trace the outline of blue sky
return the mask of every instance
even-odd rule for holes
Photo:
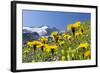
[[[60,30],[65,30],[65,29],[68,24],[72,24],[76,22],[77,21],[79,21],[83,22],[89,20],[91,20],[91,14],[89,13],[82,13],[68,12],[62,12],[48,11],[43,11],[29,10],[23,10],[23,26],[27,26],[31,27],[35,26],[33,27],[38,27],[46,25],[50,27],[50,28],[55,27]]]

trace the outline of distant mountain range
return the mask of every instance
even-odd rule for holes
[[[59,32],[59,31],[56,27],[50,28],[47,26],[42,26],[40,27],[23,27],[23,43],[27,42],[28,41],[35,40],[43,36],[48,36],[52,33],[50,32],[57,31]]]

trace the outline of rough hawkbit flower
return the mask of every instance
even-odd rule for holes
[[[27,46],[32,47],[32,45],[33,47],[32,42],[27,42]]]
[[[73,24],[73,27],[77,28],[80,27],[81,22],[79,21],[77,21],[77,22]]]
[[[73,24],[69,24],[67,27],[67,30],[71,30],[74,36],[75,34],[75,30],[80,27],[81,22],[79,21]]]
[[[76,31],[75,36],[80,36],[84,33],[80,32],[77,32]]]
[[[45,50],[45,52],[50,53],[52,53],[53,56],[54,53],[55,52],[59,49],[58,48],[56,45],[46,45]]]
[[[89,45],[88,43],[82,43],[77,47],[79,48],[83,48],[87,49]]]
[[[51,53],[54,54],[54,51],[55,53],[58,49],[59,48],[55,45],[50,45]]]
[[[65,40],[66,39],[70,40],[72,37],[71,35],[67,34],[62,34],[62,36]]]
[[[45,44],[48,42],[48,39],[44,37],[42,37],[41,36],[40,41]]]
[[[88,58],[91,56],[91,52],[90,51],[86,51],[84,54],[85,57]]]
[[[59,41],[59,45],[62,46],[65,44],[65,41]]]
[[[46,46],[48,45],[46,44],[41,43],[41,44],[36,47],[39,48],[40,48],[42,52],[44,51]]]
[[[55,32],[52,32],[50,36],[52,37],[55,42],[57,42],[59,38],[58,32],[54,31]]]
[[[36,49],[36,47],[42,43],[38,41],[31,41],[33,42],[28,42],[27,45],[33,47],[34,49],[35,51]]]

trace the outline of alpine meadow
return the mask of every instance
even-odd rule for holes
[[[23,34],[22,40],[23,38],[22,49],[22,62],[24,63],[28,63],[45,62],[61,61],[65,61],[82,60],[87,60],[91,59],[91,25],[90,14],[88,13],[84,13],[66,12],[61,12],[37,11],[29,11],[25,10],[27,11],[23,11],[23,30],[22,36]],[[40,14],[35,14],[35,12],[39,13]],[[34,19],[38,19],[37,21]]]

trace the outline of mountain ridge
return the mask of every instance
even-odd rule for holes
[[[27,42],[27,41],[39,39],[40,37],[44,36],[48,37],[46,36],[50,36],[50,34],[54,31],[59,31],[56,27],[50,28],[47,26],[43,26],[39,27],[23,27],[23,34],[22,32],[23,36],[23,43]]]

